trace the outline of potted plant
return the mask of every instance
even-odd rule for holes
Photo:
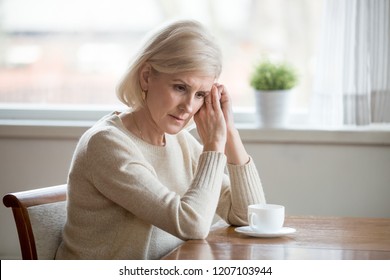
[[[263,127],[281,127],[285,126],[288,120],[290,101],[292,93],[292,89],[296,86],[298,79],[296,70],[287,63],[274,63],[267,60],[261,62],[256,66],[254,71],[251,76],[250,83],[255,90],[256,109],[259,125]]]

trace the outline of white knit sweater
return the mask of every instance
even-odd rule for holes
[[[202,147],[191,134],[184,130],[176,135],[166,135],[166,146],[160,147],[151,145],[139,139],[124,127],[116,112],[105,117],[98,122],[81,137],[73,158],[68,179],[68,215],[63,234],[63,241],[57,252],[56,259],[159,259],[187,239],[201,239],[207,237],[215,212],[227,222],[234,225],[247,225],[247,205],[265,201],[260,179],[252,159],[244,166],[227,165],[228,175],[224,173],[226,165],[226,158],[224,154],[216,152],[202,152]]]

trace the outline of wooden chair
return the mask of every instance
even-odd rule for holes
[[[49,187],[6,194],[3,198],[3,202],[6,207],[11,207],[13,212],[15,222],[18,234],[21,251],[23,259],[33,260],[34,259],[54,259],[58,247],[62,239],[62,231],[66,218],[66,204],[67,184]]]

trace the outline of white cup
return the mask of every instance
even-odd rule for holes
[[[270,233],[276,232],[280,230],[283,226],[285,217],[285,207],[281,205],[271,204],[254,204],[248,206],[248,220],[249,224],[253,231],[259,232]]]

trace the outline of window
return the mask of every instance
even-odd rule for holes
[[[293,104],[296,109],[307,108],[310,96],[313,66],[322,8],[322,1],[288,0],[146,0],[139,1],[121,0],[3,0],[0,4],[0,39],[2,43],[0,47],[0,104],[12,105],[23,104],[51,106],[66,105],[74,106],[109,105],[119,105],[115,95],[115,87],[125,70],[132,55],[146,33],[164,21],[176,18],[192,18],[203,22],[213,33],[221,46],[224,57],[224,66],[220,82],[225,83],[233,97],[235,106],[250,109],[254,103],[253,92],[249,84],[249,76],[256,62],[263,56],[290,61],[300,72],[300,84],[296,90]]]

